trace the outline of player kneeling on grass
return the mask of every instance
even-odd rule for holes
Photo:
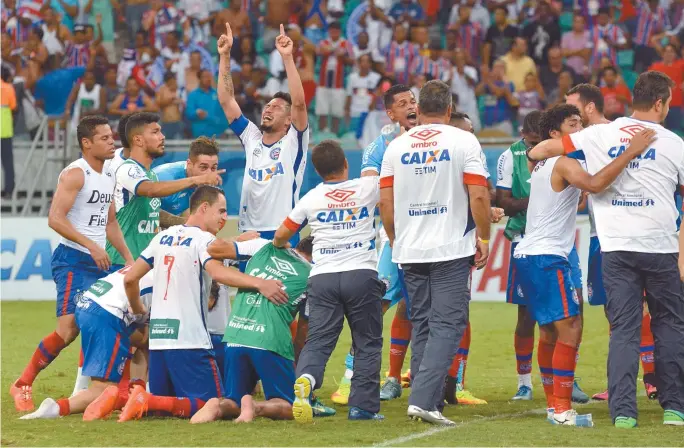
[[[141,302],[129,305],[124,286],[124,275],[131,268],[127,267],[106,276],[94,283],[77,303],[75,312],[76,322],[81,333],[82,350],[84,358],[82,374],[92,378],[89,387],[71,397],[57,400],[50,398],[45,399],[36,411],[20,419],[48,419],[73,414],[84,413],[84,421],[105,417],[115,409],[119,400],[119,389],[115,384],[119,382],[130,358],[132,339],[145,343],[146,333],[144,326],[148,316],[144,309],[149,309],[152,297],[153,275],[151,271],[140,280],[139,285]],[[105,405],[109,410],[104,414],[99,411]],[[101,404],[93,407],[91,403]],[[124,403],[118,403],[120,408]]]
[[[225,370],[227,374],[224,382],[225,398],[213,398],[192,418],[191,423],[203,423],[222,418],[236,418],[235,422],[250,422],[257,416],[288,420],[293,419],[292,406],[294,395],[295,372],[294,367],[295,352],[289,328],[304,299],[310,268],[313,237],[307,237],[301,241],[294,250],[276,248],[269,240],[261,239],[236,243],[232,252],[227,254],[227,258],[251,256],[245,271],[249,275],[279,279],[290,298],[281,303],[273,303],[257,292],[244,289],[238,291],[224,336],[225,350]],[[261,380],[266,402],[255,402],[251,394],[259,378]]]

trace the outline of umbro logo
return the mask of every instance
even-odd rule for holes
[[[348,190],[336,189],[325,194],[325,196],[335,201],[340,203],[344,202],[356,192],[352,190]]]
[[[151,206],[153,210],[157,210],[160,206],[161,204],[161,200],[158,198],[152,198],[150,201],[150,206]]]
[[[646,129],[646,127],[640,124],[634,124],[626,126],[625,126],[619,129],[632,137],[641,131],[645,129]]]
[[[297,272],[294,267],[290,262],[286,261],[272,255],[271,260],[275,265],[277,269],[283,273],[291,275],[297,275]]]
[[[441,133],[442,132],[434,129],[424,129],[410,134],[411,137],[419,140],[424,142],[433,138]]]

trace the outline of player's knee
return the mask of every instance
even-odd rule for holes
[[[56,333],[64,340],[67,345],[74,341],[79,334],[79,329],[76,323],[74,315],[68,315],[58,318]]]

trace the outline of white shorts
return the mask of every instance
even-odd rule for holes
[[[346,94],[344,88],[331,88],[318,86],[316,89],[315,100],[315,114],[318,116],[325,116],[330,115],[336,118],[344,118],[344,108],[346,100]]]

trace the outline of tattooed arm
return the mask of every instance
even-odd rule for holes
[[[233,38],[231,29],[229,23],[226,23],[226,33],[221,35],[217,43],[220,58],[219,63],[219,78],[217,88],[218,98],[222,108],[229,122],[232,122],[241,116],[242,112],[235,98],[234,88],[231,73],[230,52],[233,42]]]

